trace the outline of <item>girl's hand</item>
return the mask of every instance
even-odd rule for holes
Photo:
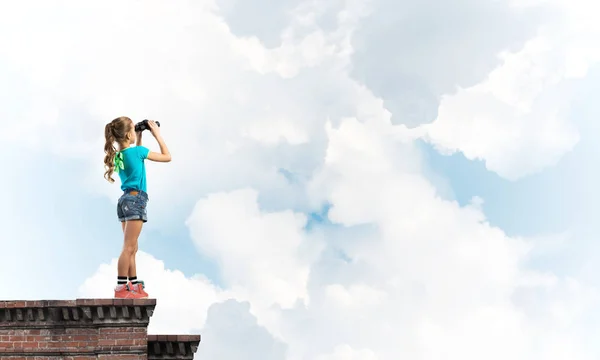
[[[160,129],[153,120],[148,120],[148,125],[153,136],[156,137],[160,135]]]

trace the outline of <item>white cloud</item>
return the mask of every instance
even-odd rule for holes
[[[256,318],[248,312],[250,307],[247,302],[241,303],[234,300],[229,300],[209,307],[206,325],[202,330],[202,344],[196,354],[196,358],[203,359],[209,358],[230,359],[243,359],[257,356],[262,359],[277,360],[285,359],[286,347],[284,343],[273,338],[271,334],[257,323]]]
[[[511,7],[511,1],[494,1],[462,0],[454,1],[443,7],[436,1],[373,0],[368,2],[370,13],[356,28],[352,41],[354,53],[351,58],[351,71],[353,78],[367,85],[392,113],[392,123],[411,126],[432,122],[435,118],[441,97],[455,92],[458,87],[469,87],[480,82],[499,64],[498,53],[510,49],[517,49],[534,34],[537,28],[553,21],[553,15],[547,6]]]
[[[559,19],[539,29],[537,35],[526,43],[521,50],[501,53],[502,64],[488,75],[485,80],[474,86],[459,89],[456,94],[448,94],[442,98],[437,119],[431,124],[422,125],[416,132],[432,143],[442,152],[449,153],[460,151],[469,159],[480,159],[485,161],[487,168],[508,179],[514,180],[540,171],[557,163],[564,154],[572,150],[579,140],[575,119],[569,117],[570,106],[573,100],[573,80],[585,76],[589,68],[600,59],[600,49],[594,40],[600,32],[597,22],[591,16],[597,4],[587,1],[568,2],[548,1],[562,14]]]
[[[274,213],[261,213],[257,203],[258,192],[250,189],[246,189],[228,193],[211,194],[205,199],[199,200],[186,223],[199,251],[218,260],[225,282],[234,288],[241,288],[253,302],[265,307],[275,304],[284,307],[291,307],[299,300],[308,302],[307,285],[309,274],[309,266],[319,249],[317,244],[311,245],[311,239],[304,234],[303,229],[306,223],[306,216],[289,211]]]
[[[560,84],[559,73],[554,66],[547,68],[546,63],[548,50],[542,39],[536,39],[526,45],[525,49],[517,54],[506,55],[506,61],[502,66],[491,73],[487,81],[444,98],[441,103],[438,117],[434,123],[421,126],[426,134],[426,138],[442,151],[448,153],[461,150],[468,159],[483,159],[489,169],[508,179],[514,180],[553,165],[567,152],[573,149],[579,139],[579,135],[573,123],[566,116],[569,86]]]

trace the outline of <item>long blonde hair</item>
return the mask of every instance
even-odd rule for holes
[[[111,177],[114,171],[114,161],[117,151],[114,144],[116,142],[120,144],[127,141],[127,134],[131,131],[131,127],[133,123],[131,119],[125,116],[121,116],[113,120],[105,126],[105,136],[106,142],[104,148],[105,153],[104,162],[105,169],[104,178],[112,184],[115,180]]]

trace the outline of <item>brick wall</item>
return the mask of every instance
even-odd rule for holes
[[[111,360],[170,359],[192,359],[200,341],[200,336],[152,336],[147,334],[147,327],[156,305],[156,299],[131,300],[113,299],[80,299],[67,301],[0,301],[0,359],[13,360],[89,360],[94,359]]]

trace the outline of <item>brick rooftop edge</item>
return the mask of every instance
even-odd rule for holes
[[[152,360],[159,359],[193,359],[201,339],[200,335],[148,335],[148,359]]]
[[[78,299],[74,300],[30,300],[0,301],[0,359],[13,360],[84,360],[101,359],[105,360],[172,359],[193,359],[200,342],[200,335],[147,335],[147,327],[156,305],[156,299]]]

